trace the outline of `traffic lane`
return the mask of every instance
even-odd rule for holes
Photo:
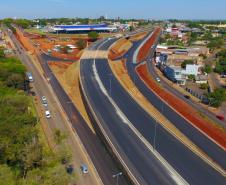
[[[48,106],[46,109],[43,105],[42,110],[47,110],[47,109],[51,111],[51,118],[46,120],[50,129],[53,131],[57,129],[59,129],[65,133],[69,134],[67,129],[66,128],[65,123],[66,125],[66,121],[61,114],[58,106],[55,100],[52,95],[47,84],[43,79],[40,74],[30,60],[26,54],[22,52],[21,54],[18,54],[18,56],[22,61],[28,68],[32,73],[34,77],[35,81],[32,85],[36,93],[37,98],[38,96],[38,101],[41,101],[41,98],[44,94],[46,97],[48,102]],[[74,157],[73,160],[75,160],[78,166],[75,166],[76,169],[79,169],[79,164],[83,164],[85,160],[83,154],[74,148],[72,148]],[[92,176],[87,174],[85,178],[79,178],[78,182],[80,183],[87,184],[91,184],[96,182],[92,180]],[[69,138],[67,142],[71,146],[76,146],[79,144],[73,140],[75,139],[73,139]],[[79,176],[81,177],[82,175],[81,170],[79,170]],[[42,116],[44,116],[45,117],[44,113]]]
[[[187,178],[191,184],[212,184],[215,180],[215,178],[219,178],[222,184],[225,179],[216,171],[186,147],[174,137],[166,131],[159,125],[159,134],[157,138],[160,137],[159,139],[165,141],[167,147],[163,147],[161,144],[160,146],[157,139],[156,142],[156,148],[165,158],[185,179]],[[144,111],[142,107],[137,104],[124,89],[114,76],[106,59],[98,59],[96,63],[98,73],[105,87],[111,95],[114,100],[124,113],[131,122],[147,140],[152,146],[154,142],[154,129],[156,122],[154,119],[149,116],[149,114]],[[200,179],[196,179],[196,174],[199,174],[200,172],[204,175],[199,178]]]
[[[149,102],[153,104],[155,108],[156,108],[172,123],[186,136],[216,162],[225,169],[226,169],[226,155],[225,151],[213,142],[194,127],[186,120],[182,117],[164,102],[149,89],[139,77],[135,71],[134,66],[133,64],[129,63],[127,63],[127,68],[131,79],[135,79],[134,83],[138,88],[143,95],[147,98]]]
[[[94,165],[104,184],[110,184],[114,185],[115,181],[112,177],[112,173],[113,175],[118,169],[111,157],[110,157],[108,153],[107,154],[103,145],[99,139],[90,129],[79,113],[76,108],[72,103],[67,103],[72,101],[71,100],[65,92],[53,74],[48,65],[47,62],[40,58],[40,61],[42,65],[46,75],[50,80],[50,83],[58,98],[73,127],[76,131],[92,161]],[[123,179],[125,183],[124,184],[127,182]]]
[[[85,60],[81,62],[81,72],[84,89],[88,98],[90,104],[100,120],[103,127],[107,134],[115,145],[118,151],[122,152],[123,159],[127,161],[130,169],[142,185],[147,184],[165,185],[166,184],[175,184],[175,183],[169,174],[159,161],[156,159],[150,151],[133,132],[122,120],[118,115],[116,111],[105,95],[101,91],[97,83],[93,74],[92,65],[93,64],[92,60]]]

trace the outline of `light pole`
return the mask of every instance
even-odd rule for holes
[[[111,73],[107,74],[109,75],[109,85],[110,97],[112,93],[111,92],[112,87],[110,86],[112,86],[111,82],[112,84],[111,80],[112,74]]]
[[[156,139],[157,125],[157,119],[155,122],[154,134],[154,138],[153,149],[154,151],[156,147]]]
[[[157,124],[157,119],[155,120],[154,131],[154,135],[153,146],[153,150],[155,150],[156,146],[156,140],[157,132],[157,128],[158,124],[157,126],[158,122]],[[163,116],[164,106],[164,101],[163,103],[165,95],[163,93],[162,104],[161,109],[161,113]]]
[[[68,121],[71,121],[69,120],[73,118],[73,113],[72,109],[73,103],[72,101],[67,101],[66,103],[68,104],[69,108],[69,112],[70,118],[68,118]]]
[[[116,174],[111,177],[116,178],[116,185],[118,185],[119,177],[120,176],[122,175],[122,172],[120,172]]]

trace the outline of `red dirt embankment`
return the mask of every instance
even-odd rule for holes
[[[118,58],[123,56],[132,46],[132,43],[128,40],[124,38],[121,39],[117,41],[116,42],[111,48],[109,51],[108,57],[110,60],[114,60]]]
[[[15,34],[17,38],[27,51],[29,51],[33,54],[35,51],[35,50],[29,39],[23,35],[23,33],[17,29],[16,28],[16,33]]]
[[[151,90],[152,90],[172,107],[184,117],[191,122],[192,125],[196,127],[207,135],[213,140],[221,146],[225,151],[226,149],[226,135],[225,131],[219,128],[210,121],[204,118],[194,109],[179,98],[172,94],[167,91],[163,90],[152,78],[149,74],[147,70],[147,65],[146,63],[144,64],[139,66],[135,69],[141,78]]]
[[[155,28],[155,30],[154,30],[152,35],[147,41],[141,48],[139,51],[137,58],[137,61],[138,63],[144,61],[147,57],[150,50],[150,49],[155,42],[159,33],[161,32],[161,28],[157,27],[159,28]]]

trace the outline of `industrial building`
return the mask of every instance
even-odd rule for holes
[[[108,24],[94,24],[92,25],[56,25],[52,27],[51,32],[58,33],[86,33],[91,31],[102,32],[113,32],[117,30],[117,28],[112,26],[113,27],[106,25]]]

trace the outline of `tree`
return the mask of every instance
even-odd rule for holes
[[[66,135],[62,133],[58,128],[56,131],[55,129],[54,136],[55,141],[57,144],[61,144],[61,143],[65,138],[66,140]]]
[[[226,58],[226,49],[224,49],[220,51],[216,54],[216,57]]]
[[[4,49],[2,48],[0,48],[0,58],[4,58],[5,56]]]
[[[188,74],[188,79],[192,81],[196,80],[195,79],[195,75],[190,74],[189,76]]]
[[[201,89],[205,90],[209,88],[209,86],[206,82],[206,84],[200,84],[200,89]]]
[[[15,180],[15,178],[10,168],[6,165],[0,165],[0,184],[3,185],[16,185]]]
[[[85,40],[81,39],[80,39],[76,42],[76,46],[77,46],[79,50],[81,50],[85,48],[86,48],[87,44],[87,42]]]
[[[194,64],[194,61],[192,60],[185,60],[181,63],[181,67],[184,69],[185,69],[187,64]]]
[[[215,89],[214,92],[210,93],[207,94],[207,96],[209,100],[209,104],[214,107],[218,107],[222,105],[221,104],[225,101],[226,101],[226,90],[223,88],[217,88],[219,89]]]
[[[68,46],[62,46],[60,49],[62,53],[67,54],[68,54],[68,50],[70,50],[70,47]]]
[[[134,26],[130,26],[129,29],[131,32],[135,30]]]
[[[19,88],[17,89],[23,89],[24,85],[24,77],[20,74],[11,74],[8,78],[6,82],[7,86],[10,87],[14,87],[15,89]]]
[[[204,72],[208,74],[212,72],[212,67],[209,65],[205,65],[204,70]]]
[[[170,34],[168,33],[167,32],[164,36],[165,39],[167,40],[171,38]]]
[[[224,61],[217,61],[215,67],[214,71],[217,73],[221,74],[225,72],[226,72],[226,60]]]
[[[100,36],[99,35],[97,32],[93,31],[92,31],[88,33],[88,37],[93,41],[98,40],[96,39]]]
[[[22,161],[23,174],[23,178],[25,178],[28,171],[29,170],[33,170],[31,169],[36,168],[42,166],[42,148],[41,144],[40,144],[37,136],[34,136],[30,142],[25,143],[25,145],[21,153],[21,157],[20,157]]]
[[[22,19],[18,19],[14,20],[14,23],[19,26],[23,28],[24,29],[29,28],[27,27],[32,26],[32,22],[30,20]]]
[[[212,52],[213,50],[221,48],[223,46],[224,42],[221,38],[214,38],[216,39],[212,39],[207,45],[208,49],[209,47]]]

